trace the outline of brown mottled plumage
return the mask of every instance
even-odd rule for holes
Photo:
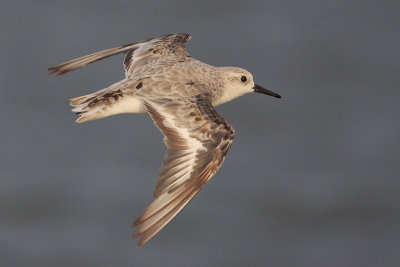
[[[164,141],[167,146],[167,151],[162,165],[154,194],[155,201],[150,205],[132,225],[138,228],[133,237],[140,236],[139,246],[145,243],[159,231],[182,209],[215,173],[222,164],[226,154],[231,146],[234,136],[234,129],[212,108],[210,95],[205,94],[172,101],[171,99],[149,100],[144,101],[147,110],[157,126],[161,130],[165,137]]]
[[[140,237],[138,246],[143,245],[163,228],[194,196],[217,171],[222,164],[234,138],[234,131],[231,125],[220,116],[214,107],[249,92],[259,92],[277,97],[281,96],[254,84],[252,75],[244,69],[232,67],[215,67],[201,62],[191,57],[186,50],[185,45],[190,38],[189,34],[171,34],[160,37],[105,50],[69,61],[48,69],[51,74],[61,75],[82,67],[93,62],[115,55],[124,53],[125,79],[97,92],[71,99],[72,110],[79,115],[77,122],[83,122],[121,113],[148,113],[165,137],[164,139],[167,149],[159,175],[154,194],[154,200],[135,221],[133,226],[137,228],[133,237]]]

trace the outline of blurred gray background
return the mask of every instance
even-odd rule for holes
[[[399,143],[400,53],[400,1],[394,1],[139,1],[4,1],[0,2],[0,123],[0,266],[400,266],[400,232],[399,225],[400,147]],[[188,31],[193,36],[188,45],[189,52],[198,59],[217,66],[230,65],[243,67],[252,72],[257,83],[281,94],[284,98],[278,99],[258,94],[249,94],[219,107],[218,111],[236,128],[235,141],[222,168],[178,216],[146,245],[138,249],[129,236],[135,231],[129,226],[150,202],[164,150],[161,134],[147,115],[120,115],[77,125],[67,99],[104,88],[123,77],[122,56],[114,57],[61,77],[49,76],[44,70],[61,62],[96,51],[165,34]]]

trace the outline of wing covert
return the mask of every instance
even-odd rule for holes
[[[151,100],[147,99],[143,100],[147,110],[157,126],[165,136],[164,141],[168,148],[161,167],[154,194],[154,200],[145,210],[133,224],[137,229],[133,237],[141,236],[137,246],[141,246],[161,230],[194,196],[217,171],[222,164],[234,138],[234,131],[230,124],[223,119],[212,106],[210,94],[204,94],[178,100],[164,99]]]

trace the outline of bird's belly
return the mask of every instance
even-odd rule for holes
[[[109,112],[114,115],[114,114],[127,113],[146,113],[146,111],[145,107],[141,101],[137,98],[133,96],[125,96],[119,100],[118,103],[115,104],[110,107]]]

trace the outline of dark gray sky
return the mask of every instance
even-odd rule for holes
[[[2,266],[228,266],[393,266],[399,264],[400,152],[399,138],[400,90],[400,33],[399,1],[88,1],[6,1],[0,2],[0,123],[0,262]],[[61,77],[47,76],[46,68],[82,55],[115,46],[175,32],[188,32],[193,36],[188,45],[189,52],[198,59],[217,66],[240,66],[252,72],[257,83],[282,95],[282,100],[256,94],[249,94],[217,108],[220,114],[232,124],[236,131],[235,141],[222,168],[178,216],[146,245],[139,249],[129,237],[134,231],[128,227],[150,202],[158,171],[165,150],[161,134],[147,115],[120,115],[78,125],[68,105],[68,98],[90,93],[108,86],[123,77],[122,56],[111,58]]]

